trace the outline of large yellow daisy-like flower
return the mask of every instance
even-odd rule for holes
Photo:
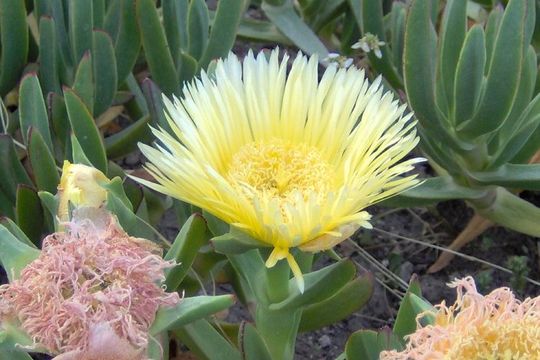
[[[296,56],[287,76],[288,57],[278,60],[278,50],[273,50],[268,59],[263,52],[255,58],[251,53],[241,62],[233,55],[219,61],[212,76],[202,72],[201,79],[185,86],[183,99],[165,100],[168,121],[174,135],[162,130],[153,130],[159,141],[154,148],[141,144],[141,150],[149,161],[147,168],[159,184],[138,180],[154,189],[202,208],[268,246],[274,248],[266,263],[269,268],[282,259],[287,259],[302,289],[301,273],[289,250],[296,247],[312,252],[328,249],[350,236],[360,227],[369,228],[370,215],[364,210],[367,206],[409,188],[417,183],[414,175],[397,177],[411,170],[419,158],[400,162],[418,141],[410,114],[404,115],[405,106],[400,106],[391,93],[384,93],[379,78],[370,86],[363,71],[353,67],[346,69],[330,65],[319,80],[317,57]]]

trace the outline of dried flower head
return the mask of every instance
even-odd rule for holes
[[[31,336],[35,344],[46,349],[53,354],[63,354],[59,359],[107,359],[120,350],[124,354],[113,357],[116,359],[143,359],[148,341],[148,330],[159,307],[173,305],[179,301],[178,293],[166,293],[160,285],[164,278],[164,269],[173,265],[161,258],[157,246],[147,240],[130,237],[121,229],[111,215],[103,211],[92,219],[81,219],[74,214],[74,220],[66,225],[66,232],[57,232],[46,237],[43,242],[43,248],[39,257],[24,268],[19,279],[0,287],[0,315],[3,321],[19,322],[21,328]],[[116,349],[108,348],[109,344],[115,344]]]
[[[540,297],[526,299],[522,302],[516,299],[512,291],[508,288],[499,288],[484,296],[477,292],[473,277],[467,277],[453,282],[449,286],[457,288],[457,301],[451,306],[447,307],[444,301],[436,306],[437,312],[420,314],[417,319],[418,329],[408,337],[407,347],[403,352],[389,351],[381,353],[381,360],[439,360],[462,359],[481,360],[535,360],[540,359]],[[435,315],[434,324],[423,327],[419,324],[423,317]]]
[[[183,99],[164,99],[172,134],[162,130],[153,130],[159,141],[154,148],[141,144],[141,149],[149,161],[147,168],[158,183],[137,179],[149,187],[200,207],[251,236],[262,245],[274,248],[265,265],[272,268],[281,259],[287,260],[298,282],[299,288],[303,288],[301,270],[290,252],[291,248],[314,252],[329,249],[349,236],[360,227],[370,227],[367,206],[412,187],[419,182],[414,174],[405,175],[419,159],[402,160],[418,143],[411,114],[404,114],[406,108],[382,88],[380,78],[370,85],[363,71],[351,65],[348,69],[330,65],[319,78],[317,57],[297,56],[287,76],[288,56],[279,61],[279,51],[273,50],[268,58],[262,52],[256,57],[250,52],[242,62],[232,54],[226,60],[219,60],[212,78],[203,72],[200,79],[186,85]]]

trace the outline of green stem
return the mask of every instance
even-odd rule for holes
[[[228,256],[234,268],[246,281],[256,299],[257,306],[254,315],[257,330],[266,343],[273,360],[287,360],[294,359],[295,343],[302,311],[301,309],[275,310],[270,310],[269,306],[273,303],[277,303],[286,299],[289,295],[290,270],[286,260],[280,260],[273,268],[266,268],[263,258],[267,258],[256,249],[242,254]]]
[[[288,296],[289,290],[288,285],[289,287],[290,270],[286,260],[281,260],[273,267],[267,269],[267,277],[268,285],[266,291],[267,291],[268,299],[270,303],[275,303],[279,302],[283,300]]]
[[[255,319],[256,321],[256,327],[260,334],[267,344],[270,354],[273,360],[289,360],[294,358],[295,348],[295,343],[302,311],[301,309],[293,310],[272,311],[260,303],[257,307]]]

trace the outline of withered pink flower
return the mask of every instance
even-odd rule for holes
[[[403,352],[391,351],[382,352],[380,359],[385,360],[433,360],[468,359],[475,360],[479,359],[492,360],[498,359],[505,360],[535,360],[540,359],[540,296],[519,301],[510,289],[505,287],[499,288],[484,296],[478,292],[472,277],[467,277],[448,284],[457,289],[457,300],[452,306],[446,306],[444,301],[436,307],[437,311],[420,314],[417,318],[418,329],[408,337],[408,343],[406,348]],[[423,327],[420,324],[421,319],[428,315],[435,316],[434,324]]]
[[[36,345],[45,348],[53,355],[63,354],[57,359],[145,359],[145,352],[148,342],[148,330],[159,307],[174,305],[180,301],[178,293],[166,293],[160,284],[164,281],[164,269],[174,265],[161,259],[159,248],[149,241],[128,236],[118,225],[115,218],[104,211],[91,220],[75,216],[73,221],[66,224],[66,231],[52,234],[45,238],[40,256],[24,268],[19,279],[0,287],[0,316],[2,321],[16,321],[31,336]]]

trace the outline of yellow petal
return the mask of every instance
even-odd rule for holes
[[[350,223],[341,226],[331,232],[327,233],[299,246],[302,251],[315,252],[323,251],[330,249],[341,242],[353,235],[360,226],[359,224]]]
[[[275,247],[265,263],[266,267],[270,268],[274,266],[279,260],[286,259],[290,267],[295,278],[295,280],[301,293],[303,293],[305,285],[302,272],[298,264],[294,258],[290,253],[288,248]]]
[[[59,204],[58,215],[61,221],[69,220],[69,202],[78,207],[86,206],[91,207],[100,207],[106,199],[107,193],[100,183],[110,182],[109,179],[100,171],[92,167],[80,164],[72,164],[65,160],[62,171],[62,176],[58,188]]]

